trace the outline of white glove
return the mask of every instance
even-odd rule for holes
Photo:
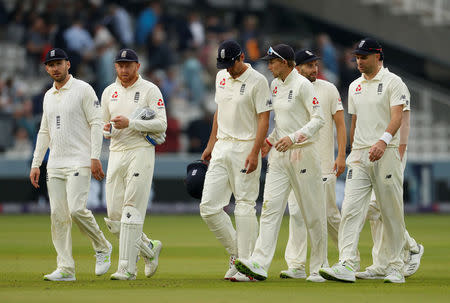
[[[138,107],[132,114],[130,118],[132,120],[153,120],[156,115],[156,114],[153,110],[148,107]],[[166,135],[163,131],[163,133],[157,133],[141,132],[141,133],[147,141],[151,144],[155,146],[161,144],[165,142]]]

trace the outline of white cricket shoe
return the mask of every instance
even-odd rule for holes
[[[96,256],[95,254],[96,259],[95,274],[98,276],[105,274],[109,269],[111,265],[111,260],[112,246],[110,242],[107,242],[108,250],[107,252],[96,252]]]
[[[328,280],[338,281],[345,282],[355,282],[356,278],[353,269],[344,262],[338,262],[330,268],[322,268],[319,270],[319,274],[324,278]]]
[[[50,274],[44,275],[44,280],[49,281],[75,281],[76,279],[75,275],[73,274],[67,273],[63,271],[60,269],[56,269],[55,271]]]
[[[224,277],[225,280],[230,280],[233,276],[237,274],[238,272],[235,266],[235,262],[236,258],[235,256],[230,256],[229,263],[229,268],[226,273]]]
[[[239,272],[233,276],[233,277],[229,279],[232,282],[257,282],[260,281],[252,277],[247,276]]]
[[[305,279],[307,276],[305,270],[306,269],[294,268],[289,268],[289,269],[281,271],[280,274],[280,278],[289,279],[289,278],[296,279]]]
[[[258,280],[263,280],[267,279],[267,273],[257,262],[249,260],[241,259],[236,259],[235,264],[237,270],[241,273],[247,276],[252,277]]]
[[[418,244],[419,250],[419,252],[415,253],[414,253],[410,251],[410,255],[407,263],[406,261],[403,269],[403,273],[405,277],[408,277],[416,273],[419,268],[421,260],[421,258],[424,252],[424,247],[422,244]]]
[[[309,276],[308,277],[306,280],[308,282],[314,282],[319,283],[326,282],[327,280],[323,278],[323,277],[318,274],[320,273],[314,273]]]
[[[399,272],[401,271],[395,270],[391,270],[389,274],[384,278],[384,283],[405,283],[405,279],[402,273]]]
[[[110,276],[110,279],[113,280],[136,280],[136,275],[125,271],[119,270],[118,271]]]
[[[143,257],[145,264],[145,276],[149,278],[155,274],[158,267],[158,261],[160,253],[162,248],[162,244],[161,241],[157,240],[151,240],[149,241],[153,244],[152,250],[154,253],[154,257],[150,258],[143,256]]]
[[[357,273],[355,275],[357,279],[369,280],[373,280],[384,279],[385,277],[385,275],[380,275],[367,269],[363,272],[355,272]]]

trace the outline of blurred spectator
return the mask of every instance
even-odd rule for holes
[[[94,40],[96,59],[95,61],[96,65],[96,92],[99,97],[103,91],[110,83],[114,82],[116,75],[113,63],[116,52],[117,54],[117,49],[114,38],[109,31],[105,26],[101,24],[96,24],[94,31]]]
[[[200,48],[198,47],[204,46],[203,45],[205,41],[205,31],[204,26],[201,21],[200,18],[199,14],[196,12],[194,12],[189,15],[189,27],[192,37],[192,43],[191,47]]]
[[[199,105],[203,100],[205,90],[203,78],[203,70],[202,66],[196,56],[195,50],[191,49],[191,50],[186,52],[186,58],[183,64],[182,69],[182,73],[184,81],[185,86],[188,91],[188,101],[194,104]]]
[[[205,149],[209,140],[209,138],[213,122],[213,117],[214,115],[209,112],[206,108],[203,108],[203,114],[201,118],[191,121],[188,126],[186,132],[189,141],[188,152],[191,153],[202,153]]]
[[[32,97],[32,103],[33,117],[34,115],[39,122],[43,112],[43,102],[45,94],[53,85],[52,83],[48,83],[47,85],[42,86],[41,91],[37,94]]]
[[[175,153],[180,152],[180,132],[181,132],[180,128],[180,124],[178,120],[171,115],[171,110],[166,105],[167,122],[166,139],[165,143],[156,146],[155,151],[158,153]]]
[[[344,51],[343,58],[340,70],[341,71],[340,76],[340,85],[341,95],[345,96],[349,93],[347,91],[350,83],[360,76],[360,73],[357,68],[355,57],[353,53],[353,48],[346,48]],[[345,98],[342,99],[345,100]]]
[[[20,127],[16,129],[14,136],[14,145],[6,151],[5,155],[8,157],[20,158],[24,158],[26,159],[30,157],[32,153],[32,145],[30,140],[28,136],[27,130],[21,127]]]
[[[123,8],[115,4],[111,4],[108,10],[108,14],[105,19],[105,24],[112,29],[114,36],[117,37],[118,41],[120,44],[120,48],[128,47],[132,47],[134,40],[134,35],[133,31],[131,18],[128,12]]]
[[[82,23],[80,19],[76,19],[68,29],[63,33],[64,37],[67,47],[66,51],[67,51],[71,66],[70,70],[72,75],[77,75],[79,66],[85,57],[86,59],[94,49],[94,42],[90,33],[84,28]]]
[[[7,26],[7,34],[6,38],[10,41],[19,44],[23,43],[23,42],[25,38],[26,28],[24,22],[24,14],[23,10],[17,10],[12,14],[11,19],[8,23]]]
[[[330,39],[328,35],[323,33],[317,36],[317,42],[322,63],[324,68],[323,72],[327,80],[337,85],[339,81],[339,71],[337,51]]]
[[[31,100],[28,100],[24,101],[21,107],[16,111],[14,115],[17,123],[17,126],[21,129],[22,129],[26,130],[26,132],[30,141],[31,142],[38,131],[38,129],[37,125],[39,121],[36,121],[35,117],[33,115],[33,104]]]
[[[26,46],[27,52],[32,61],[32,71],[36,74],[39,69],[39,65],[43,56],[45,56],[45,52],[48,47],[48,42],[45,35],[46,33],[46,25],[42,17],[38,17],[33,21],[32,25],[27,34],[26,42]]]
[[[160,69],[166,69],[174,63],[174,55],[167,41],[166,33],[162,25],[163,24],[158,23],[155,27],[152,34],[151,40],[148,46],[148,68],[153,70]]]
[[[242,43],[244,50],[246,62],[247,62],[253,65],[256,61],[260,59],[261,55],[260,53],[259,40],[258,42],[259,35],[257,31],[258,19],[254,16],[250,15],[245,18],[244,23],[244,30],[241,37]]]
[[[159,17],[161,13],[161,7],[160,3],[155,1],[156,2],[149,2],[144,10],[143,9],[137,18],[136,25],[136,34],[135,38],[137,46],[143,46],[148,41],[155,26],[158,22]]]
[[[161,84],[160,88],[167,106],[170,106],[171,101],[174,96],[179,90],[180,89],[179,84],[177,78],[177,73],[174,67],[170,67],[166,72]]]

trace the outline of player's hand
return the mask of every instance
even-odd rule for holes
[[[303,134],[300,133],[298,139],[297,138],[297,143],[301,143],[307,140],[307,137]]]
[[[369,153],[369,160],[372,162],[379,160],[383,155],[387,146],[385,142],[381,140],[380,140],[370,148]]]
[[[212,148],[210,148],[207,146],[202,154],[201,159],[201,160],[205,161],[209,161],[211,160]]]
[[[245,161],[245,166],[244,164],[246,174],[249,174],[256,170],[258,163],[258,157],[259,153],[250,153],[247,157]]]
[[[33,167],[35,168],[31,168],[30,175],[30,180],[32,184],[35,188],[39,188],[39,183],[38,185],[40,174],[40,168],[39,168]]]
[[[291,145],[293,145],[293,143],[289,136],[286,136],[275,143],[275,147],[277,151],[282,152],[286,152]]]
[[[111,122],[114,122],[114,128],[119,129],[123,129],[128,127],[129,125],[129,120],[127,117],[119,115],[112,119],[111,118]]]
[[[398,146],[400,147],[398,148],[400,156],[400,160],[402,161],[405,153],[406,151],[406,144],[402,144]]]
[[[105,176],[102,168],[102,165],[99,159],[91,159],[91,171],[92,175],[96,180],[101,181],[104,177]]]
[[[110,123],[106,123],[105,125],[104,123],[103,132],[104,138],[109,139],[111,138],[112,124]]]
[[[333,171],[334,169],[336,177],[339,177],[345,170],[346,165],[345,160],[345,156],[338,156],[335,161]]]
[[[263,158],[267,156],[267,155],[270,151],[271,147],[265,140],[261,148],[261,153]]]

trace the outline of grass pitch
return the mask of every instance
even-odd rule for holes
[[[114,248],[112,267],[106,275],[99,277],[94,276],[95,257],[89,241],[77,228],[73,228],[73,253],[76,263],[76,282],[44,282],[42,276],[54,270],[56,266],[56,256],[50,237],[50,219],[48,215],[36,215],[8,216],[2,215],[0,221],[0,303],[27,302],[58,302],[62,303],[77,302],[87,303],[92,302],[213,302],[299,302],[303,300],[314,302],[450,302],[450,216],[436,215],[406,216],[406,222],[410,234],[425,246],[425,251],[419,271],[402,285],[385,284],[380,281],[358,281],[352,285],[336,282],[308,283],[304,280],[285,280],[278,277],[280,270],[285,269],[284,250],[288,235],[288,217],[284,219],[275,256],[266,281],[254,283],[233,283],[222,280],[228,265],[228,259],[224,250],[208,229],[199,216],[157,216],[147,217],[144,230],[148,235],[163,242],[163,248],[160,259],[160,266],[155,276],[147,280],[143,273],[143,262],[139,261],[139,272],[137,281],[111,281],[108,276],[117,269],[118,241],[109,234],[101,216],[97,216],[97,221]],[[371,263],[370,253],[371,239],[367,224],[361,235],[360,250],[363,268]],[[329,259],[330,265],[337,261],[337,252],[330,240],[329,249]]]

